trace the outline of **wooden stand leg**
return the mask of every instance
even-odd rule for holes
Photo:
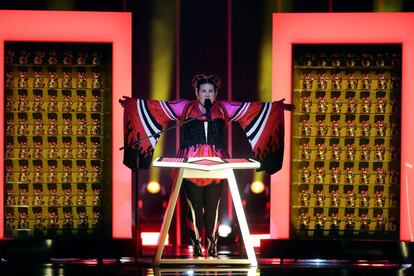
[[[239,223],[241,232],[245,247],[246,252],[251,265],[252,266],[257,266],[257,261],[253,245],[251,241],[249,230],[247,222],[243,208],[239,192],[235,178],[233,170],[230,170],[228,177],[228,182],[232,198],[236,213]]]
[[[215,265],[228,264],[249,265],[253,267],[257,267],[257,261],[250,235],[237,184],[235,178],[234,173],[232,169],[226,169],[209,172],[182,168],[179,172],[178,176],[171,193],[169,201],[163,221],[156,251],[153,261],[153,265],[157,266],[161,264],[190,264],[194,265],[201,264],[213,264]],[[227,179],[238,219],[243,240],[248,259],[236,259],[161,259],[162,253],[173,215],[181,187],[182,181],[184,177],[187,178],[197,177],[202,178],[220,178]]]
[[[153,261],[154,265],[159,265],[161,256],[163,251],[165,242],[171,222],[179,194],[183,178],[184,169],[180,169],[178,175],[177,179],[173,187],[172,191],[163,221],[159,237],[156,252]]]

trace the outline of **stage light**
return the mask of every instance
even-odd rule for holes
[[[49,239],[45,240],[46,247],[49,249],[52,248],[53,242],[53,240],[52,239]]]
[[[225,238],[229,236],[231,234],[232,230],[231,226],[225,224],[221,224],[218,229],[218,235],[223,238]]]
[[[156,181],[151,181],[147,183],[146,189],[149,193],[154,194],[159,193],[161,190],[161,185]]]
[[[161,233],[157,232],[141,232],[142,245],[148,245],[148,246],[152,245],[156,245],[158,244],[159,234]],[[169,235],[167,234],[166,240],[164,244],[164,245],[168,245],[169,241]]]
[[[265,185],[263,181],[255,179],[252,183],[246,183],[243,192],[243,200],[242,200],[247,220],[251,228],[250,230],[254,233],[263,233],[268,231],[266,225],[268,225],[268,221],[270,214],[268,207],[270,199],[269,187]]]
[[[251,240],[254,247],[260,247],[261,240],[264,239],[270,239],[270,234],[250,234]]]
[[[263,182],[261,181],[255,181],[250,185],[250,189],[253,193],[257,194],[261,194],[260,193],[264,192],[265,188],[265,186]]]
[[[400,244],[401,252],[404,258],[408,258],[409,256],[409,251],[406,243],[404,242],[400,242]]]
[[[141,222],[144,224],[151,222],[151,223],[158,222],[162,222],[162,221],[167,203],[166,193],[165,188],[157,181],[151,180],[146,183],[140,187],[140,193],[139,206],[140,210]]]

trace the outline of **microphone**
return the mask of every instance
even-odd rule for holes
[[[209,121],[210,119],[211,121],[211,110],[212,104],[210,99],[205,99],[204,104],[204,106],[206,110],[206,115]]]

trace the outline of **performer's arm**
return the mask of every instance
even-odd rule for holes
[[[133,170],[140,168],[148,168],[151,163],[153,152],[159,137],[159,134],[169,121],[177,120],[180,116],[187,102],[186,100],[161,101],[162,100],[147,100],[124,97],[120,102],[124,109],[124,142],[125,146],[124,153],[124,164]]]
[[[293,105],[285,104],[283,100],[272,102],[242,102],[222,101],[223,106],[227,112],[230,121],[235,121],[239,123],[245,132],[250,143],[255,157],[261,164],[260,170],[264,170],[272,174],[281,169],[283,160],[284,146],[284,110],[293,110]]]

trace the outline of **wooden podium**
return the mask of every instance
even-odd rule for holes
[[[154,265],[167,264],[239,264],[257,266],[257,261],[250,235],[237,184],[233,170],[238,169],[260,168],[260,163],[250,159],[223,159],[216,157],[175,158],[161,157],[153,161],[153,167],[179,168],[179,173],[173,187],[163,221],[153,262]],[[179,194],[182,182],[184,178],[198,178],[227,179],[240,228],[245,248],[247,255],[247,259],[173,259],[169,258],[163,259],[161,258],[166,238],[171,222]]]

